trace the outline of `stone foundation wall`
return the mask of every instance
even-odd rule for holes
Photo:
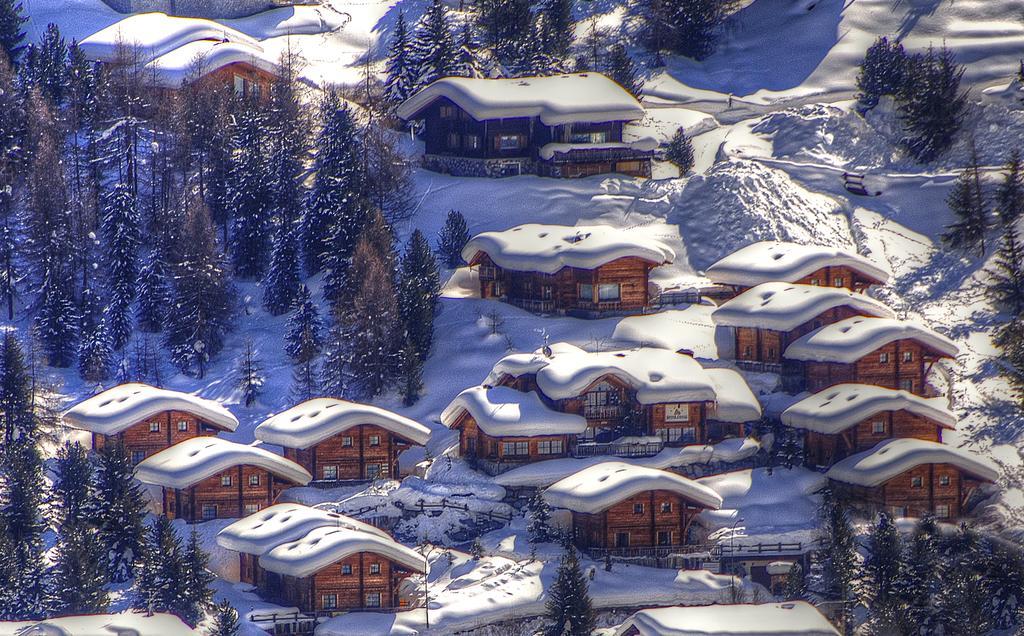
[[[537,174],[537,162],[526,158],[512,159],[481,159],[439,155],[424,155],[422,162],[423,167],[432,171],[463,177],[485,177],[494,178],[512,176],[519,174]]]
[[[106,4],[116,11],[127,14],[149,12],[162,12],[171,15],[212,19],[219,18],[237,18],[252,15],[269,9],[296,4],[319,4],[318,0],[303,0],[296,2],[285,0],[103,0]]]

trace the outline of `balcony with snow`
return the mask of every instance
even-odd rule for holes
[[[644,108],[632,95],[612,80],[599,73],[591,72],[553,76],[503,79],[450,77],[439,79],[416,93],[398,107],[396,115],[407,122],[422,122],[420,129],[425,146],[423,162],[426,168],[459,176],[498,177],[532,173],[552,177],[578,177],[607,173],[617,173],[638,177],[650,177],[652,156],[658,142],[649,136],[629,143],[623,139],[623,124],[644,118]]]
[[[588,318],[642,313],[652,300],[650,273],[654,268],[674,262],[675,251],[662,241],[639,230],[628,231],[610,226],[570,226],[526,224],[503,231],[485,232],[472,238],[463,249],[462,257],[479,276],[480,297],[501,300],[535,313],[546,314],[565,314]]]

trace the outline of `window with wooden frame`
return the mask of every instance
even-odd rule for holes
[[[646,506],[642,503],[633,503],[633,514],[643,514]]]
[[[370,574],[379,574],[381,571],[381,564],[376,562],[370,564],[370,571],[369,569]]]
[[[496,141],[497,149],[502,151],[517,150],[521,149],[523,143],[522,136],[517,134],[501,134],[496,137]]]
[[[381,442],[381,435],[370,435],[368,441],[370,446],[380,446]]]
[[[906,351],[902,352],[902,360],[904,363],[908,363],[913,361],[913,352],[911,351]]]
[[[344,447],[353,447],[353,436],[343,436],[341,439],[341,445]]]
[[[341,574],[344,575],[351,575],[352,573],[352,568],[351,564],[341,564]]]
[[[578,296],[581,300],[592,301],[594,289],[592,284],[586,283],[581,283],[578,288]]]
[[[657,546],[667,546],[672,545],[672,531],[657,531]]]
[[[951,483],[951,478],[949,474],[940,474],[938,477],[938,482],[939,486],[948,487]]]
[[[322,594],[321,597],[321,607],[326,610],[335,609],[337,608],[337,594]]]
[[[248,477],[249,486],[254,487],[258,487],[261,482],[259,474],[250,474]]]
[[[886,430],[885,420],[877,420],[872,422],[872,433],[877,435],[880,434],[885,434]]]
[[[919,488],[923,487],[923,476],[911,476],[911,487],[915,488]]]
[[[327,480],[336,480],[338,477],[338,465],[323,465],[322,468],[322,479]]]
[[[672,513],[672,503],[667,501],[660,503],[660,509],[662,513]]]
[[[179,420],[177,424],[178,431],[181,432],[186,432],[188,429],[188,424],[189,424],[187,420]]]
[[[378,592],[372,592],[365,595],[365,606],[368,608],[381,608],[381,603],[382,595]]]
[[[604,283],[599,285],[598,286],[598,302],[618,302],[621,297],[620,283]]]
[[[460,146],[460,134],[452,132],[454,133],[448,133],[446,143],[448,148],[454,149],[458,149]]]
[[[502,454],[505,456],[529,456],[529,442],[523,441],[518,442],[502,442]]]
[[[249,515],[257,513],[261,508],[260,503],[248,503],[244,505],[244,511],[245,515]]]
[[[443,104],[439,106],[439,116],[443,119],[450,119],[454,117],[455,113],[455,107],[451,105]]]
[[[221,474],[221,485],[224,487],[228,487],[232,486],[232,476],[229,474]]]
[[[949,505],[945,504],[936,504],[935,507],[935,517],[942,519],[943,518],[948,518],[950,515]]]
[[[845,286],[845,281],[844,277],[835,277],[834,280],[834,287],[836,287],[841,288]]]
[[[216,504],[203,504],[201,508],[201,516],[203,520],[210,520],[218,518],[218,508]]]
[[[160,432],[161,426],[159,421],[151,421],[149,424],[149,431],[152,432]]]
[[[543,440],[538,442],[538,453],[544,455],[561,454],[564,448],[562,440]]]
[[[879,363],[882,364],[887,364],[889,361],[889,356],[888,352],[883,352],[879,353]]]

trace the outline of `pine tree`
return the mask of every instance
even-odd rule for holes
[[[26,36],[23,26],[28,19],[23,14],[23,4],[18,0],[0,0],[0,45],[6,57],[12,64],[16,64],[25,47],[22,43]]]
[[[5,329],[3,333],[0,349],[0,422],[3,432],[3,445],[8,446],[17,438],[25,437],[34,441],[38,434],[38,423],[34,411],[32,381],[21,345],[12,329]]]
[[[165,328],[165,341],[174,362],[182,371],[195,373],[202,379],[209,360],[222,350],[224,337],[231,327],[232,292],[222,259],[217,249],[207,209],[201,198],[193,195],[187,204],[185,225],[177,246],[182,259],[175,269],[172,301]]]
[[[995,262],[995,270],[990,272],[992,281],[988,289],[988,294],[995,302],[1007,307],[1016,315],[1020,315],[1024,310],[1024,246],[1020,242],[1019,234],[1013,225],[1006,225],[1000,247],[997,252]]]
[[[450,210],[438,238],[438,252],[442,262],[447,267],[453,269],[462,265],[462,250],[470,239],[466,220],[460,211]]]
[[[943,627],[943,633],[952,636],[971,636],[988,632],[991,627],[989,605],[982,566],[987,560],[986,548],[975,531],[963,524],[960,531],[946,543],[944,554],[945,567],[943,568],[942,585],[937,598],[938,620]]]
[[[944,47],[937,55],[931,48],[923,57],[914,59],[908,66],[907,79],[903,84],[903,90],[898,99],[900,119],[907,134],[904,143],[912,155],[921,163],[933,161],[950,148],[963,123],[967,113],[967,91],[960,91],[960,84],[965,68],[956,64],[953,53]]]
[[[59,450],[56,465],[57,476],[54,482],[53,491],[56,508],[62,530],[73,525],[87,525],[92,522],[93,514],[91,498],[93,494],[94,484],[92,466],[83,447],[77,443],[66,442]]]
[[[20,243],[23,231],[16,206],[15,185],[23,176],[23,137],[25,122],[25,102],[23,93],[16,88],[17,77],[6,56],[0,51],[0,301],[6,305],[7,321],[13,321],[15,302],[23,278]],[[3,40],[5,9],[4,0],[0,0],[0,44]]]
[[[48,612],[57,616],[83,614],[99,614],[105,612],[108,605],[106,564],[102,545],[93,529],[85,523],[74,522],[63,526],[57,547],[55,560],[48,583]]]
[[[941,582],[941,562],[938,547],[938,530],[934,517],[926,514],[918,522],[908,547],[905,559],[905,566],[898,585],[901,597],[898,607],[900,614],[897,623],[903,633],[911,633],[919,630],[924,633],[930,632],[936,623],[935,601]]]
[[[407,335],[419,358],[424,361],[430,352],[433,338],[433,320],[440,289],[439,271],[431,248],[425,236],[417,229],[413,233],[409,240],[402,260],[399,285],[399,299],[400,309]]]
[[[573,16],[573,0],[542,0],[539,4],[538,11],[543,27],[543,45],[546,52],[555,56],[566,57],[573,42],[575,23]]]
[[[401,383],[401,394],[404,406],[412,406],[418,401],[423,385],[422,377],[423,361],[419,358],[416,348],[408,341],[401,354],[402,358],[400,373]]]
[[[300,166],[294,161],[295,157],[282,149],[271,158],[274,180],[271,190],[277,226],[275,230],[269,265],[264,282],[263,306],[274,316],[287,312],[293,306],[298,288],[301,283],[301,249],[299,240],[301,208],[301,194],[298,182]]]
[[[186,568],[181,544],[168,519],[162,515],[157,517],[146,536],[144,555],[136,580],[136,595],[134,605],[138,609],[156,612],[180,612],[186,605],[188,599],[181,594]]]
[[[643,83],[639,76],[631,58],[623,45],[615,44],[610,47],[607,63],[607,75],[632,95],[639,99],[642,93]]]
[[[727,0],[644,0],[640,10],[643,21],[643,29],[650,46],[655,51],[669,50],[697,60],[702,60],[713,52],[721,26],[726,16],[726,10],[730,4]]]
[[[694,150],[691,139],[687,136],[683,127],[679,127],[675,133],[667,148],[666,157],[670,162],[677,166],[681,174],[685,175],[694,167]]]
[[[285,338],[285,353],[295,362],[303,361],[317,356],[321,352],[323,344],[321,333],[322,325],[316,305],[313,301],[308,287],[303,283],[299,288],[293,312],[288,321]]]
[[[169,269],[162,259],[157,250],[151,250],[144,265],[140,271],[138,279],[138,304],[136,316],[136,322],[139,330],[145,333],[158,333],[163,330],[166,313],[171,302],[170,279]]]
[[[948,225],[942,236],[942,241],[951,248],[966,252],[975,252],[979,255],[985,254],[985,234],[989,225],[989,215],[988,206],[982,185],[977,153],[972,151],[972,163],[960,173],[954,186],[946,201],[951,211],[957,220]]]
[[[238,361],[237,367],[238,379],[238,387],[242,394],[245,406],[250,407],[254,404],[262,393],[265,380],[263,373],[261,361],[259,359],[252,340],[248,337],[245,341],[243,352]]]
[[[886,36],[879,36],[867,50],[857,78],[857,86],[860,92],[858,98],[866,107],[874,107],[881,96],[894,96],[900,93],[904,86],[909,58],[899,41],[890,41]]]
[[[144,495],[138,483],[134,480],[133,469],[129,456],[121,444],[109,444],[101,447],[96,459],[94,506],[99,537],[105,547],[107,568],[111,582],[122,582],[131,578],[144,549],[144,520],[147,506]]]
[[[87,288],[82,291],[82,303],[79,330],[79,342],[78,355],[80,376],[86,381],[99,383],[109,378],[111,370],[113,352],[101,301],[92,289]]]
[[[548,592],[546,611],[548,622],[544,630],[545,636],[589,636],[596,627],[595,619],[589,594],[587,581],[581,569],[575,548],[569,546],[562,558],[556,574],[556,578]]]
[[[385,96],[387,103],[393,108],[407,99],[412,93],[417,79],[414,75],[416,71],[414,62],[411,58],[411,44],[404,14],[401,10],[390,42],[388,58],[385,70],[386,75]]]
[[[139,217],[131,191],[126,184],[117,183],[105,201],[102,226],[106,253],[109,301],[108,311],[111,342],[115,349],[123,348],[133,332],[132,306],[135,300],[139,275],[138,264],[138,249],[140,242]]]
[[[207,569],[209,560],[208,556],[199,545],[198,532],[193,524],[189,539],[182,554],[182,573],[178,595],[181,601],[175,613],[188,623],[194,626],[202,619],[206,611],[212,605],[212,591],[209,587],[216,577]]]
[[[868,540],[868,555],[864,563],[863,596],[869,609],[874,628],[883,632],[896,626],[901,612],[900,582],[903,571],[903,551],[899,532],[888,515],[883,512],[871,530]]]
[[[459,38],[458,56],[453,70],[451,75],[459,77],[480,78],[485,75],[481,67],[481,61],[477,53],[478,48],[478,44],[475,40],[472,28],[468,21],[463,23]]]
[[[234,222],[231,255],[236,276],[248,279],[258,278],[263,275],[267,267],[271,244],[271,222],[273,194],[270,187],[273,181],[266,153],[267,124],[265,114],[254,104],[246,108],[235,117],[232,136],[232,150],[228,181],[229,213]]]
[[[56,24],[50,23],[39,43],[29,45],[23,70],[23,75],[32,86],[38,89],[51,105],[59,107],[64,105],[69,83],[68,63],[69,59],[67,45]]]
[[[361,227],[347,228],[353,217],[351,213],[363,191],[364,183],[356,123],[349,109],[334,92],[325,95],[321,108],[322,125],[315,145],[314,180],[306,201],[306,208],[301,229],[304,260],[307,273],[311,275],[321,271],[330,252],[337,247],[333,243],[341,241],[340,247],[350,246],[348,252],[338,258],[349,258]],[[339,226],[350,232],[340,237],[333,232]]]
[[[1006,173],[1002,182],[996,192],[995,199],[995,206],[996,212],[1004,227],[1011,226],[1024,215],[1024,168],[1019,151],[1014,148],[1004,168]]]
[[[13,592],[7,599],[11,605],[0,609],[5,618],[26,620],[41,617],[45,610],[45,588],[46,584],[44,551],[42,539],[45,523],[40,514],[44,501],[45,483],[43,478],[42,461],[34,441],[27,437],[19,437],[6,446],[4,454],[4,470],[6,477],[0,496],[0,514],[14,547],[11,566],[15,581],[12,587]]]
[[[787,575],[782,596],[783,599],[788,601],[803,600],[806,598],[806,579],[804,571],[799,563],[793,563]]]
[[[216,606],[213,622],[206,636],[238,636],[239,631],[238,614],[229,601],[225,600]]]
[[[819,593],[826,599],[843,603],[843,613],[842,624],[846,622],[846,612],[845,605],[852,597],[852,584],[857,572],[857,561],[855,535],[846,507],[831,491],[824,491],[822,495],[822,505],[819,513],[822,524],[822,547],[819,554],[821,561],[821,577]]]
[[[550,524],[550,508],[542,495],[538,493],[529,500],[528,509],[528,521],[527,528],[530,542],[535,544],[550,541],[552,534]]]
[[[414,91],[440,78],[453,75],[458,57],[458,48],[455,43],[447,8],[441,0],[433,0],[415,29],[412,47],[415,63],[415,76]]]
[[[983,580],[985,585],[985,593],[990,605],[989,613],[992,618],[993,627],[998,630],[1005,630],[1015,625],[1019,617],[1024,599],[1024,558],[1019,548],[1014,544],[993,541],[987,558],[984,564]]]

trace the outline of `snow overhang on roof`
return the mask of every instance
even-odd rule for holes
[[[815,607],[804,601],[794,601],[783,603],[753,604],[726,604],[702,606],[652,608],[638,611],[626,620],[615,632],[615,636],[623,636],[634,632],[641,636],[839,636],[839,632]]]
[[[607,509],[617,503],[641,493],[657,490],[670,491],[705,508],[718,509],[722,506],[722,498],[708,487],[672,472],[638,466],[616,461],[607,461],[584,469],[552,484],[543,493],[545,500],[552,506],[582,513],[595,514]]]
[[[794,282],[822,268],[844,266],[877,283],[886,283],[892,275],[887,269],[858,254],[830,247],[818,245],[803,245],[791,242],[763,241],[748,245],[723,258],[706,269],[706,275],[713,283],[750,287],[770,281]]]
[[[131,15],[85,38],[79,43],[79,47],[88,59],[105,62],[117,61],[122,54],[139,55],[141,59],[131,61],[144,64],[191,43],[201,41],[241,43],[256,51],[263,51],[259,41],[236,30],[207,19],[171,16],[157,12]]]
[[[279,545],[258,558],[260,566],[272,572],[300,578],[310,576],[321,570],[350,556],[363,552],[374,553],[397,563],[407,569],[422,573],[425,568],[424,556],[391,539],[373,533],[341,527],[320,527],[312,530],[300,539]]]
[[[178,489],[186,488],[230,468],[242,465],[252,466],[264,469],[279,477],[300,485],[306,485],[313,477],[297,463],[258,447],[242,444],[215,437],[197,437],[182,441],[147,458],[135,467],[135,477],[145,483]]]
[[[844,306],[867,315],[888,318],[895,316],[892,310],[873,298],[861,293],[856,293],[844,288],[806,285],[782,282],[769,282],[757,285],[723,304],[713,312],[712,317],[715,323],[720,326],[743,327],[788,331],[808,322],[828,310]]]
[[[502,79],[449,77],[439,79],[414,94],[397,108],[396,115],[405,120],[417,119],[422,110],[439,98],[448,98],[478,121],[501,119],[538,117],[544,125],[553,126],[571,123],[595,123],[638,120],[644,116],[644,108],[631,94],[611,79],[599,73],[590,72],[555,76]]]
[[[472,263],[478,253],[486,253],[493,262],[503,269],[553,274],[566,267],[593,269],[622,258],[633,257],[658,265],[674,262],[675,253],[667,244],[638,230],[629,231],[610,226],[570,226],[535,224],[525,224],[503,231],[481,233],[470,240],[463,249],[462,256],[467,263]]]
[[[705,371],[714,386],[717,399],[714,415],[708,418],[721,422],[744,423],[760,420],[762,414],[762,409],[758,400],[741,374],[732,369],[722,368],[712,368]]]
[[[265,55],[261,49],[244,42],[228,42],[203,40],[189,43],[156,58],[144,66],[156,84],[168,88],[177,88],[187,82],[212,73],[233,64],[243,63],[276,76],[279,71],[277,63]]]
[[[360,425],[374,425],[415,444],[424,445],[430,439],[430,429],[408,418],[375,406],[362,404],[331,398],[315,398],[301,403],[267,419],[255,428],[255,437],[265,442],[289,448],[307,449],[353,427]]]
[[[837,385],[809,396],[792,405],[781,414],[781,421],[788,426],[823,434],[837,434],[881,412],[904,411],[927,419],[944,428],[953,429],[956,424],[956,416],[946,407],[942,398],[926,398],[901,390],[895,390],[877,386],[850,383]]]
[[[72,427],[104,435],[113,435],[160,413],[168,411],[179,411],[189,413],[208,423],[232,432],[238,427],[238,421],[227,409],[217,402],[181,392],[158,388],[140,383],[127,383],[119,385],[79,402],[63,414],[64,423]]]
[[[783,357],[794,360],[843,363],[848,364],[855,362],[875,350],[897,340],[910,339],[943,356],[954,358],[959,352],[957,345],[948,338],[916,323],[884,318],[853,317],[817,329],[789,344]]]
[[[883,441],[871,449],[850,456],[833,465],[825,474],[829,479],[864,487],[876,487],[897,476],[920,465],[933,464],[949,464],[984,481],[994,482],[999,474],[996,465],[988,459],[958,448],[935,442],[915,439],[902,438]]]
[[[508,387],[492,387],[478,386],[464,390],[446,407],[441,416],[442,423],[449,427],[455,424],[462,412],[467,412],[483,432],[492,437],[559,435],[577,435],[583,433],[587,425],[585,418],[578,415],[557,412],[548,408],[535,392],[520,392]]]
[[[389,535],[383,531],[363,522],[340,514],[293,503],[276,504],[230,524],[219,532],[216,538],[218,545],[227,549],[248,554],[261,555],[284,543],[295,541],[307,535],[311,530],[322,527],[346,528],[378,535],[385,539],[390,539]]]

